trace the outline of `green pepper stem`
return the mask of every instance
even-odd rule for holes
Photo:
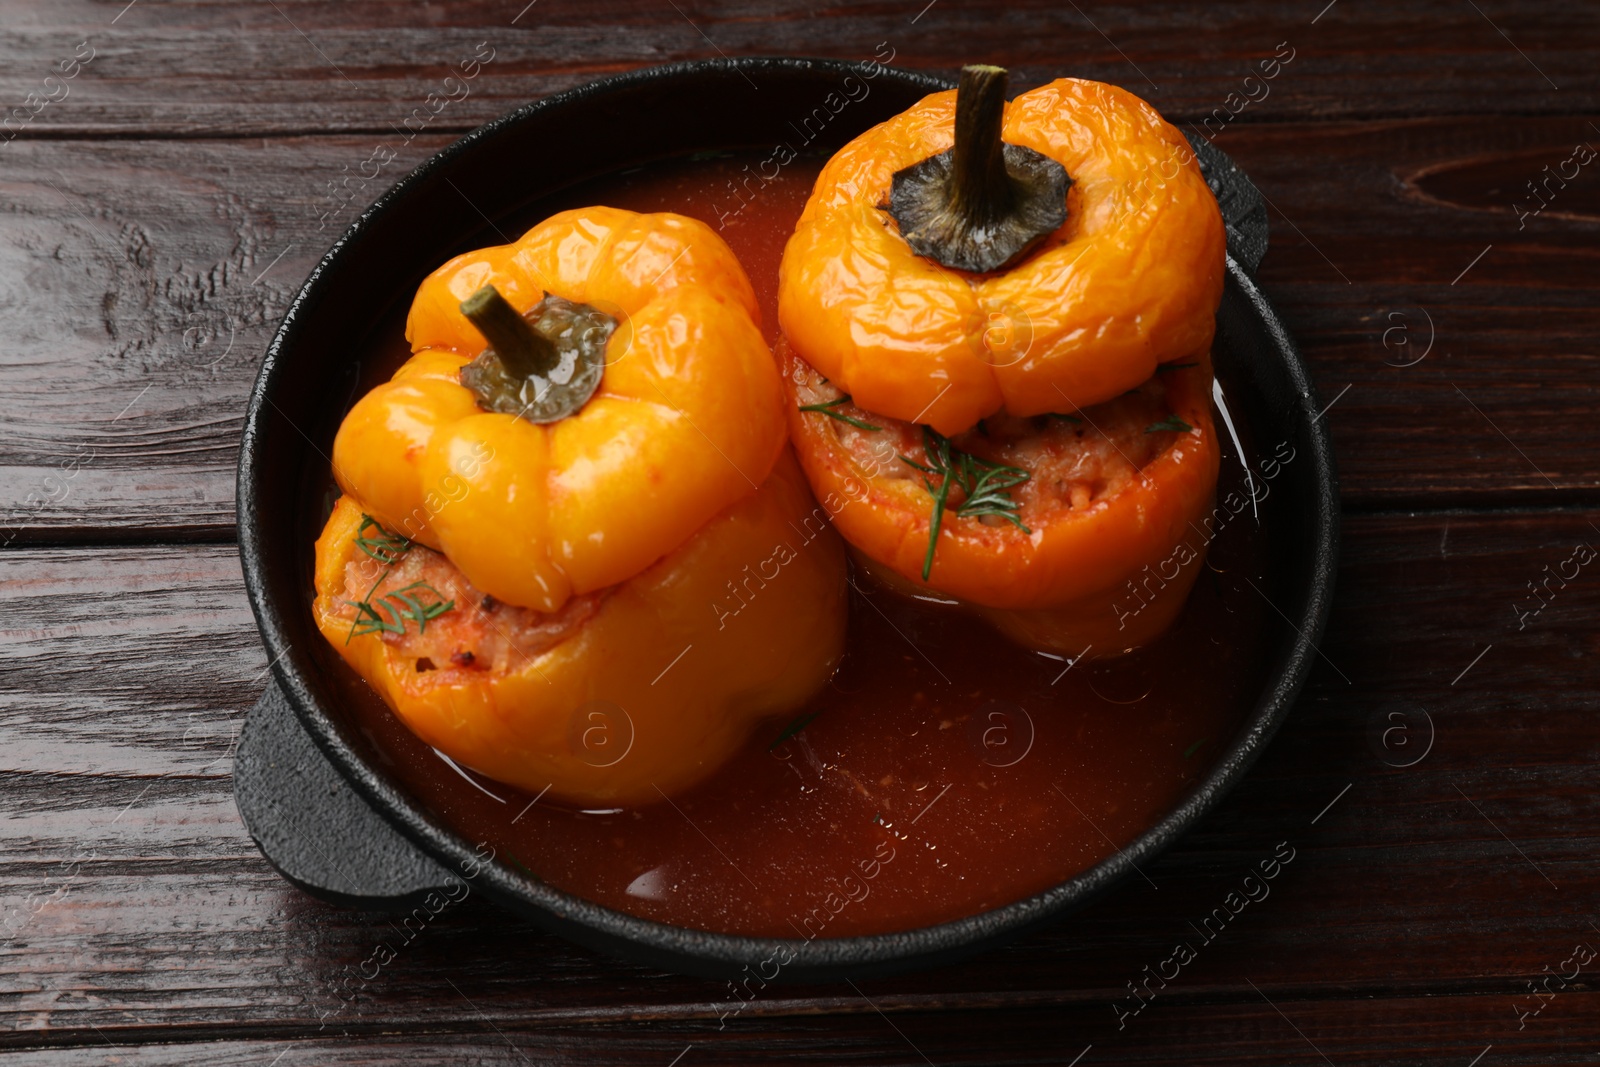
[[[948,209],[974,227],[986,225],[1004,217],[1015,207],[1014,182],[1008,173],[1003,153],[1002,130],[1008,78],[1006,68],[989,65],[970,65],[963,68],[957,90],[954,152],[948,190]]]
[[[525,379],[533,375],[545,377],[559,365],[560,357],[556,346],[541,334],[490,284],[486,284],[460,304],[461,311],[483,336],[499,357],[507,372],[519,379]]]

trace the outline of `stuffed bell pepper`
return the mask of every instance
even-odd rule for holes
[[[317,543],[315,614],[324,635],[421,739],[466,767],[525,789],[580,803],[646,804],[700,781],[735,751],[761,719],[791,712],[827,681],[842,654],[846,611],[843,547],[832,533],[799,544],[793,531],[816,506],[786,441],[781,390],[749,281],[727,246],[707,226],[683,216],[594,208],[557,214],[513,243],[457,256],[425,279],[406,321],[413,356],[391,378],[358,401],[337,433],[332,460],[342,496]]]
[[[1211,507],[1220,456],[1211,414],[1211,343],[1223,279],[1225,234],[1219,210],[1184,137],[1139,98],[1107,84],[1065,78],[1006,101],[1003,69],[969,66],[957,91],[937,93],[849,143],[825,166],[785,251],[779,280],[780,358],[797,452],[819,499],[840,501],[833,520],[866,569],[902,592],[966,604],[1020,643],[1056,653],[1112,655],[1150,642],[1175,620],[1200,569],[1184,535]]]

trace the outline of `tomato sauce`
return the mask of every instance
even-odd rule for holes
[[[849,650],[833,681],[789,722],[772,722],[706,783],[686,794],[636,810],[578,811],[459,769],[416,740],[375,698],[352,710],[396,776],[422,804],[472,842],[488,841],[501,859],[567,892],[631,914],[687,927],[762,937],[838,937],[892,932],[969,916],[1040,892],[1089,868],[1142,833],[1176,806],[1227,746],[1263,679],[1265,602],[1243,577],[1266,589],[1267,532],[1251,506],[1215,526],[1206,567],[1178,624],[1153,646],[1110,661],[1047,656],[1017,647],[959,608],[898,596],[853,574]],[[687,214],[718,228],[752,276],[769,338],[775,337],[777,273],[782,251],[823,160],[798,158],[769,183],[744,182],[756,157],[732,155],[660,164],[586,185],[536,206],[522,222],[530,225],[554,211],[589,204]],[[1218,495],[1243,491],[1256,458],[1245,436],[1243,457],[1226,447]],[[383,338],[376,359],[391,371],[406,355],[397,331]]]

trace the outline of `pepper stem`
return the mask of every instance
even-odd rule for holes
[[[1002,141],[1008,75],[1004,68],[988,65],[964,66],[957,92],[953,148],[895,172],[887,208],[912,252],[949,268],[978,273],[994,272],[1012,266],[1067,220],[1066,197],[1071,180],[1062,164],[1032,149]]]
[[[509,373],[522,380],[534,375],[547,376],[560,363],[560,355],[555,345],[541,334],[490,284],[486,284],[460,304],[460,309],[489,343]]]
[[[459,380],[484,410],[517,416],[536,425],[554,422],[580,411],[597,389],[604,373],[606,345],[616,327],[616,320],[601,310],[548,293],[525,316],[517,311],[492,285],[485,285],[458,306],[491,346],[459,370]]]
[[[980,226],[1004,217],[1015,205],[1015,192],[1004,160],[1002,128],[1009,74],[1004,68],[988,65],[972,65],[963,68],[958,86],[953,163],[948,186],[949,209],[964,219],[969,226]]]

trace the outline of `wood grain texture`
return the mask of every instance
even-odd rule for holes
[[[494,56],[467,94],[438,116],[443,128],[464,130],[537,97],[631,67],[728,55],[809,55],[865,60],[886,42],[897,64],[952,73],[967,61],[1003,62],[1026,88],[1066,73],[1125,85],[1174,116],[1199,120],[1246,90],[1261,99],[1243,109],[1239,121],[1439,114],[1564,114],[1600,110],[1600,76],[1590,54],[1600,19],[1588,6],[1552,0],[1467,4],[1441,0],[1396,4],[1246,2],[1220,5],[1115,1],[1073,5],[1039,0],[984,6],[950,0],[827,5],[741,0],[668,4],[631,0],[569,5],[491,0],[403,7],[379,2],[337,3],[327,0],[236,6],[189,1],[126,6],[126,0],[32,1],[8,18],[0,40],[8,61],[0,89],[15,105],[85,39],[96,52],[63,99],[46,107],[24,128],[23,137],[111,134],[210,136],[387,130],[422,103],[484,43]],[[1285,41],[1295,57],[1266,90],[1243,83]]]
[[[1524,220],[1513,211],[1517,202],[1538,203],[1520,186],[1567,160],[1580,142],[1600,147],[1600,133],[1583,119],[1505,119],[1490,123],[1472,119],[1329,124],[1308,130],[1315,142],[1295,144],[1301,126],[1226,129],[1215,142],[1233,155],[1268,197],[1273,241],[1259,276],[1313,369],[1333,433],[1345,501],[1356,507],[1472,507],[1537,503],[1592,504],[1600,499],[1600,464],[1590,462],[1596,442],[1586,411],[1600,365],[1600,310],[1592,296],[1600,270],[1600,215],[1585,198],[1600,188],[1600,169],[1551,194],[1552,210]],[[1481,175],[1476,182],[1430,180],[1441,171],[1468,167]]]
[[[964,964],[862,985],[771,988],[718,1032],[719,1015],[734,1005],[724,987],[595,958],[471,898],[407,939],[388,917],[324,906],[284,884],[256,853],[233,810],[228,777],[232,728],[260,688],[264,658],[253,639],[235,557],[226,546],[14,549],[0,555],[0,665],[6,813],[0,821],[0,898],[7,906],[0,959],[0,1045],[62,1047],[38,1062],[102,1062],[106,1045],[201,1041],[226,1062],[287,1042],[310,1058],[390,1056],[399,1063],[444,1048],[497,1063],[494,1027],[551,1061],[584,1060],[574,1046],[597,1041],[596,1062],[647,1062],[673,1041],[726,1063],[770,1051],[891,1063],[913,1056],[871,1005],[888,1013],[935,1063],[1046,1062],[1094,1043],[1098,1057],[1136,1062],[1312,1062],[1316,1058],[1260,997],[1264,992],[1327,1054],[1421,1063],[1441,1041],[1474,1053],[1492,1042],[1514,1062],[1554,1062],[1600,1036],[1586,972],[1518,1032],[1514,1004],[1528,1005],[1526,982],[1566,959],[1577,942],[1600,946],[1592,921],[1600,814],[1591,776],[1600,748],[1592,723],[1600,702],[1600,580],[1584,570],[1518,629],[1527,583],[1600,537],[1582,514],[1558,511],[1499,515],[1360,516],[1349,522],[1339,600],[1309,692],[1257,767],[1209,819],[1147,871],[1158,888],[1136,881],[1046,932]],[[1201,922],[1281,840],[1296,851],[1266,896],[1205,943],[1189,924]],[[1199,957],[1121,1031],[1114,1005],[1183,939]],[[436,1035],[375,1052],[339,1039],[399,1031]],[[398,957],[368,982],[359,973],[380,942],[398,946]],[[188,1052],[145,1050],[130,1062],[178,1062]],[[1417,765],[1398,769],[1423,743],[1430,714],[1434,744]],[[1548,677],[1562,678],[1559,702],[1537,696]]]
[[[0,357],[0,392],[14,401],[0,415],[0,540],[41,541],[231,537],[237,436],[258,361],[292,294],[336,235],[382,188],[449,140],[428,134],[411,141],[379,178],[362,184],[356,169],[382,138],[367,136],[188,141],[18,141],[0,159],[10,182],[12,210],[0,218],[0,297],[19,326]],[[1575,117],[1230,125],[1216,139],[1250,172],[1272,203],[1273,242],[1260,276],[1301,345],[1330,411],[1346,503],[1353,507],[1476,506],[1515,503],[1592,503],[1600,499],[1600,425],[1591,416],[1600,316],[1592,296],[1600,223],[1581,181],[1600,187],[1596,162],[1548,212],[1524,221],[1505,200],[1470,196],[1477,183],[1429,180],[1443,169],[1470,165],[1494,181],[1565,159],[1588,126]],[[331,199],[327,188],[351,173],[358,181]]]
[[[329,199],[328,186],[358,172],[376,137],[180,142],[114,141],[13,143],[0,160],[10,183],[11,211],[0,220],[0,296],[18,327],[0,360],[0,390],[11,402],[0,416],[0,529],[27,537],[68,540],[107,536],[231,536],[237,446],[246,400],[263,352],[293,294],[345,226],[382,190],[366,183],[358,200]],[[449,139],[430,135],[401,145],[382,182],[383,189]]]
[[[1254,1002],[1220,1003],[1173,1002],[1141,1027],[1090,1041],[1097,1028],[1085,1009],[1069,1006],[1005,1006],[955,1012],[928,1005],[888,1005],[874,995],[856,997],[848,1013],[836,1009],[784,1016],[752,1018],[723,1030],[699,1021],[530,1026],[481,1014],[472,1025],[403,1036],[374,1032],[339,1036],[274,1034],[220,1041],[208,1033],[165,1032],[172,1045],[137,1045],[89,1033],[87,1042],[11,1055],[14,1062],[51,1067],[109,1064],[137,1066],[202,1063],[244,1067],[303,1067],[308,1064],[431,1064],[457,1062],[491,1065],[557,1064],[668,1067],[675,1064],[846,1063],[895,1067],[987,1067],[998,1064],[1067,1064],[1082,1053],[1080,1063],[1263,1065],[1377,1062],[1396,1067],[1467,1063],[1492,1047],[1481,1063],[1517,1067],[1586,1062],[1576,1053],[1585,1033],[1580,1017],[1597,1009],[1593,992],[1564,993],[1527,1031],[1505,1035],[1502,998],[1487,996],[1268,1002],[1246,987]],[[476,999],[464,986],[457,1000]]]

